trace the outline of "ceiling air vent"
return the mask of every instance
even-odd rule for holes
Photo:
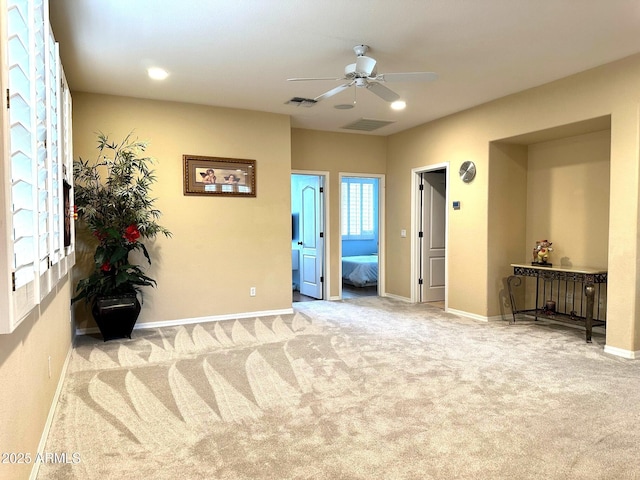
[[[285,102],[285,104],[291,104],[296,106],[311,107],[317,103],[317,101],[313,99],[298,97],[294,97],[289,100],[290,101]]]
[[[364,131],[372,131],[395,122],[393,121],[386,121],[371,119],[362,118],[352,123],[347,125],[340,128],[346,129]]]

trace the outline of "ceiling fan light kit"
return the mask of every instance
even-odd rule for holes
[[[355,63],[348,64],[344,70],[344,77],[340,78],[291,78],[287,81],[338,80],[346,80],[349,82],[338,86],[312,99],[317,102],[333,96],[354,85],[360,88],[365,88],[384,100],[391,103],[397,101],[401,98],[397,93],[383,85],[381,83],[390,82],[431,81],[437,79],[437,74],[433,72],[421,72],[387,73],[378,74],[376,70],[377,63],[375,59],[365,55],[369,48],[367,45],[360,44],[355,46],[353,49],[357,57]]]
[[[151,79],[158,80],[162,80],[166,79],[169,75],[167,71],[161,68],[157,67],[152,67],[147,70],[148,75]]]

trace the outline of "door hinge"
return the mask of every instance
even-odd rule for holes
[[[421,285],[423,285],[423,279],[421,278],[418,279],[418,284]]]
[[[6,95],[7,107],[8,110],[10,107],[10,91],[7,87],[6,91]]]
[[[12,272],[12,291],[16,292],[16,285],[15,272]]]
[[[419,233],[418,231],[418,236],[419,238],[423,238],[423,234],[424,235],[422,231],[420,231]]]
[[[320,278],[320,282],[323,283],[324,282],[324,278],[322,275]]]
[[[320,187],[319,190],[320,193],[324,193],[324,188],[322,187]]]
[[[419,190],[422,191],[424,190],[424,184],[420,184],[419,186]]]
[[[320,232],[319,236],[321,237],[319,238],[324,238],[324,233],[322,232]]]

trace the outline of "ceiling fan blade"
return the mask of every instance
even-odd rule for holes
[[[326,81],[331,80],[333,81],[342,80],[345,78],[327,77],[319,77],[315,78],[290,78],[286,80],[289,81],[311,81],[322,80]]]
[[[313,99],[317,102],[326,98],[328,98],[337,94],[350,87],[353,83],[354,82],[347,84],[345,84],[341,85],[330,90]]]
[[[388,102],[392,102],[397,100],[401,97],[399,95],[383,85],[379,83],[368,83],[366,87],[369,90],[384,100]]]
[[[386,82],[413,82],[418,81],[422,82],[427,81],[435,81],[438,77],[437,73],[433,72],[408,72],[406,73],[392,73],[380,74],[375,77],[375,80]]]
[[[362,76],[367,77],[371,76],[375,72],[376,60],[370,57],[362,55],[362,56],[357,57],[355,65],[355,71]]]

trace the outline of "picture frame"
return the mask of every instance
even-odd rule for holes
[[[256,197],[256,160],[190,155],[184,154],[183,158],[184,166],[184,195],[220,196],[243,197]]]

